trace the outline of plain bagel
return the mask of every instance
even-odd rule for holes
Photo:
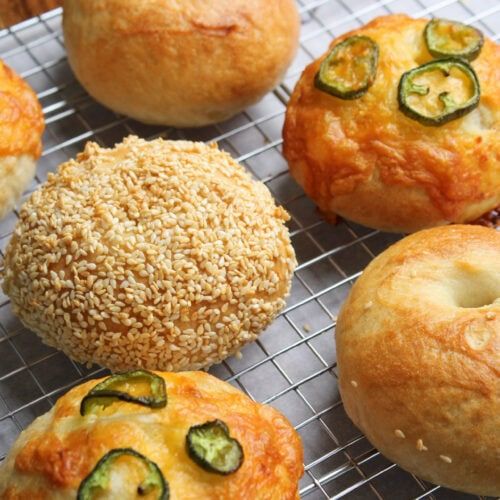
[[[500,232],[485,227],[456,225],[425,230],[403,239],[378,256],[366,269],[354,286],[339,316],[336,335],[340,388],[346,412],[378,450],[405,469],[431,482],[478,495],[500,496],[500,358]]]
[[[197,127],[224,120],[258,101],[278,83],[297,51],[300,22],[295,0],[65,0],[63,26],[69,62],[78,79],[90,95],[113,110],[147,123],[185,127]]]

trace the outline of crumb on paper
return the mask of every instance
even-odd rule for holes
[[[307,323],[303,325],[303,330],[307,333],[311,332],[311,326]]]

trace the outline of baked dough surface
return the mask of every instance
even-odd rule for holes
[[[289,217],[285,210],[277,206],[265,185],[253,180],[240,164],[213,145],[184,141],[144,140],[131,136],[110,150],[89,142],[82,154],[62,165],[24,205],[12,238],[5,252],[3,289],[11,300],[14,313],[46,343],[60,349],[77,361],[97,363],[116,371],[144,368],[175,371],[207,367],[222,360],[257,338],[282,308],[289,292],[296,259],[285,222]]]
[[[498,497],[500,493],[500,334],[500,232],[485,227],[456,225],[425,230],[401,240],[372,261],[354,286],[339,315],[336,332],[340,390],[346,412],[379,451],[405,469],[428,481],[470,493]]]
[[[44,127],[44,121],[41,107],[36,95],[29,85],[12,70],[0,60],[0,157],[28,155],[37,159],[41,153],[41,137]]]
[[[136,0],[66,0],[64,7],[64,32],[69,61],[80,82],[93,97],[112,109],[147,123],[187,127],[200,126],[226,119],[259,100],[278,83],[294,56],[298,45],[300,22],[295,0],[151,0],[140,2]]]
[[[500,46],[486,39],[481,54],[472,64],[480,80],[481,96],[479,107],[468,115],[438,127],[425,126],[407,117],[398,109],[397,90],[400,78],[403,73],[433,59],[426,49],[423,33],[427,20],[410,18],[404,15],[392,15],[377,18],[366,25],[334,40],[332,45],[354,34],[370,36],[379,45],[380,53],[377,75],[373,85],[363,97],[351,101],[333,97],[315,88],[313,81],[323,56],[308,66],[297,84],[289,103],[284,130],[284,152],[293,176],[326,215],[337,214],[362,224],[384,230],[408,232],[446,223],[471,221],[500,204]]]
[[[202,372],[188,372],[177,374],[157,372],[167,384],[168,402],[166,408],[154,410],[122,402],[113,404],[97,416],[80,417],[79,410],[81,400],[100,380],[92,380],[73,389],[61,398],[52,410],[38,419],[20,436],[0,469],[0,497],[5,500],[19,500],[27,498],[38,500],[74,500],[79,485],[103,455],[112,449],[131,447],[157,463],[170,485],[171,500],[227,499],[242,500],[253,498],[276,500],[298,500],[298,482],[303,471],[301,440],[288,421],[273,408],[255,403],[242,393],[230,385]],[[231,435],[241,443],[245,457],[242,467],[234,474],[223,476],[206,472],[190,459],[185,450],[185,438],[189,427],[217,418],[223,420],[229,427]]]
[[[34,176],[36,159],[40,156],[42,147],[41,138],[44,127],[44,121],[41,107],[35,94],[26,82],[0,60],[0,220],[13,206]]]

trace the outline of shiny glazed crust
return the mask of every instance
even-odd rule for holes
[[[346,411],[353,421],[382,453],[405,469],[431,482],[478,495],[500,496],[499,456],[500,444],[500,283],[500,232],[489,228],[457,225],[421,231],[393,245],[370,264],[354,286],[339,316],[336,335],[340,388]]]
[[[332,45],[352,35],[367,35],[379,44],[380,56],[375,83],[362,98],[350,101],[333,97],[315,88],[313,81],[323,57],[307,67],[295,89],[288,107],[284,131],[284,152],[293,176],[326,215],[337,214],[365,225],[390,231],[410,232],[445,223],[471,221],[500,204],[500,144],[498,137],[500,130],[500,47],[487,39],[480,55],[472,64],[480,80],[481,96],[479,107],[468,115],[438,127],[425,126],[407,117],[398,109],[397,90],[402,73],[433,59],[426,49],[423,33],[427,20],[416,20],[403,15],[392,15],[378,18],[361,28],[348,33],[333,41]]]
[[[140,2],[133,0],[66,0],[64,12],[64,32],[69,61],[80,82],[92,96],[112,109],[147,123],[181,126],[200,126],[226,119],[258,100],[276,85],[294,56],[298,44],[299,18],[294,0],[151,0]]]
[[[41,155],[41,137],[44,127],[43,112],[35,94],[28,84],[0,60],[0,200],[0,219],[10,210],[33,177],[35,168],[35,160]]]
[[[301,440],[288,421],[273,408],[255,403],[230,385],[202,372],[159,373],[167,384],[168,400],[167,408],[154,410],[122,402],[114,404],[97,416],[80,417],[79,410],[81,400],[100,380],[93,380],[76,387],[60,399],[52,410],[38,419],[20,436],[0,469],[0,497],[5,500],[18,500],[29,497],[38,500],[59,500],[74,499],[79,485],[103,455],[112,449],[131,447],[157,463],[170,485],[171,500],[219,499],[224,498],[238,499],[259,498],[273,500],[298,500],[298,482],[303,472]],[[240,442],[244,450],[244,463],[236,473],[226,476],[208,473],[190,459],[185,448],[185,437],[190,426],[220,418],[228,425],[231,435]]]

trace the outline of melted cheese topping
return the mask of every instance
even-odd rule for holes
[[[434,225],[472,220],[500,204],[500,143],[497,138],[500,128],[500,46],[485,38],[481,54],[471,64],[477,75],[482,89],[478,108],[465,116],[436,127],[426,126],[408,117],[399,110],[397,91],[402,74],[434,59],[428,51],[423,34],[427,21],[400,15],[379,17],[368,24],[333,41],[332,46],[353,35],[368,36],[378,44],[380,51],[376,78],[368,92],[358,99],[346,100],[335,98],[316,88],[313,81],[323,58],[318,59],[305,69],[290,99],[284,129],[284,154],[288,161],[291,173],[322,211],[329,216],[335,213],[363,225],[393,231],[410,232]],[[468,95],[469,90],[462,79],[452,74],[444,88],[443,77],[433,91],[451,91],[456,101]]]
[[[80,484],[105,454],[115,448],[131,448],[147,457],[159,466],[170,486],[172,498],[177,498],[181,491],[183,500],[230,498],[236,500],[251,498],[265,498],[271,500],[298,500],[298,482],[303,471],[300,439],[288,421],[274,409],[253,402],[246,396],[228,384],[202,372],[186,372],[178,374],[159,373],[167,383],[168,403],[166,408],[155,410],[119,401],[107,408],[105,413],[81,418],[79,414],[80,400],[100,381],[96,380],[78,386],[60,399],[53,410],[33,423],[21,436],[0,469],[0,498],[16,499],[28,492],[38,489],[46,494],[40,500],[74,499]],[[189,427],[219,418],[227,424],[231,434],[243,446],[245,457],[242,466],[236,473],[225,476],[208,473],[191,460],[186,451],[185,440]],[[128,470],[131,462],[124,459],[122,465],[113,472],[111,484],[122,483],[115,498],[127,498],[124,491],[130,492],[137,488],[138,478]]]
[[[25,82],[0,60],[0,156],[18,156],[26,154],[36,158],[41,155],[41,137],[44,127],[43,112],[35,94],[29,85]]]

